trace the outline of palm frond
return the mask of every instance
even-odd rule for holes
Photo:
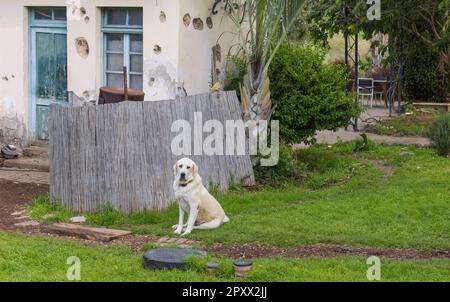
[[[229,0],[230,5],[228,13],[232,22],[236,25],[238,32],[240,47],[245,56],[248,63],[248,71],[240,86],[241,96],[241,105],[244,115],[244,119],[269,119],[273,110],[270,97],[270,81],[267,75],[269,66],[275,54],[294,23],[298,18],[307,0]],[[242,15],[245,14],[244,22],[242,22]]]

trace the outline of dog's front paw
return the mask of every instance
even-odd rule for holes
[[[187,230],[180,236],[185,236],[191,233],[191,230]]]
[[[175,230],[179,228],[179,224],[176,224],[172,226],[172,229]]]
[[[181,234],[182,230],[182,228],[178,228],[173,232],[176,234]]]

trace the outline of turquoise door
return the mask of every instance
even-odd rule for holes
[[[35,138],[41,140],[48,140],[48,113],[50,104],[68,104],[67,91],[67,37],[65,28],[53,26],[41,26],[33,26],[30,31],[31,35],[31,95],[31,130]]]

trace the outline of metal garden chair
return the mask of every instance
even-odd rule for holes
[[[357,90],[358,98],[362,103],[364,106],[364,102],[367,97],[367,105],[371,107],[372,108],[373,107],[374,93],[374,82],[373,78],[359,78],[357,87],[358,86]]]

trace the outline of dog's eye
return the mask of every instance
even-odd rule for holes
[[[190,166],[185,167],[188,169],[190,169]]]
[[[182,168],[183,166],[184,165],[179,165],[179,168]]]

